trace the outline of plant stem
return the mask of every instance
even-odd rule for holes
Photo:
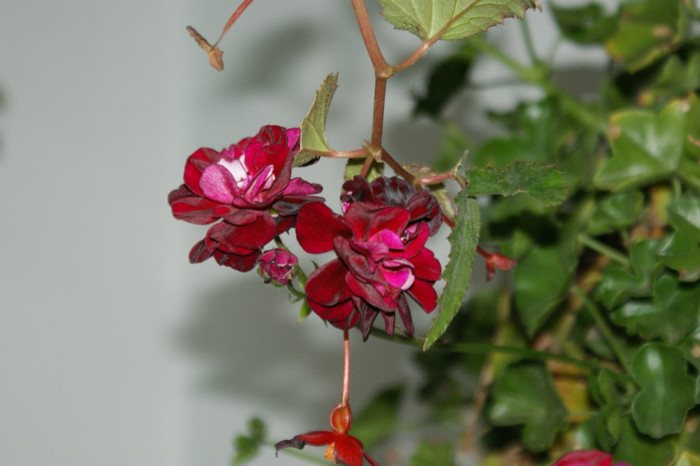
[[[244,0],[234,12],[224,27],[219,37],[212,47],[216,48],[227,32],[230,28],[245,10],[252,2],[254,0]]]
[[[539,63],[539,60],[535,51],[531,33],[530,32],[528,25],[526,21],[518,21],[528,57],[533,65]]]
[[[384,78],[377,76],[375,79],[374,100],[372,126],[372,133],[369,150],[372,155],[380,154],[381,150],[383,131],[384,115],[387,81],[388,78]]]
[[[349,332],[347,328],[343,332],[343,338],[344,364],[342,385],[341,398],[340,406],[348,406],[349,398],[350,369],[350,357],[349,336]]]
[[[583,233],[577,234],[577,240],[582,244],[597,252],[606,256],[627,267],[631,266],[630,265],[629,259],[624,255],[612,248]]]
[[[593,319],[607,342],[610,346],[626,373],[630,373],[630,369],[624,351],[615,338],[607,322],[600,312],[598,308],[582,290],[577,287],[573,287],[572,292],[581,299],[586,310]]]
[[[500,353],[513,355],[528,359],[547,360],[553,360],[589,371],[602,370],[606,370],[615,378],[625,383],[631,381],[626,375],[615,371],[596,362],[590,361],[585,361],[560,354],[534,350],[527,348],[481,343],[448,343],[437,341],[430,350],[460,353]],[[373,335],[386,340],[400,343],[420,348],[423,346],[423,340],[415,338],[410,338],[398,335],[390,336],[380,329],[373,328],[371,332]]]
[[[352,0],[352,4],[355,15],[364,43],[377,76],[390,77],[392,73],[391,68],[386,61],[377,42],[364,0]]]

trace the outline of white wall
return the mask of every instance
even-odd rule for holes
[[[308,110],[315,90],[328,72],[340,71],[340,87],[330,114],[330,140],[337,149],[353,149],[370,135],[372,73],[348,1],[302,0],[261,0],[253,4],[223,42],[225,72],[215,72],[183,28],[189,23],[213,40],[238,2],[170,0],[0,0],[0,88],[6,99],[0,117],[0,464],[11,466],[90,466],[226,465],[231,458],[231,440],[254,414],[267,419],[272,440],[326,427],[328,410],[338,401],[341,368],[340,333],[313,317],[295,325],[297,307],[288,303],[285,291],[264,286],[254,273],[244,275],[209,263],[192,266],[187,261],[188,248],[203,236],[206,228],[172,220],[166,200],[167,193],[179,185],[186,156],[200,146],[223,147],[255,132],[263,124],[297,125]],[[431,123],[408,118],[411,92],[421,88],[425,68],[418,66],[390,82],[386,136],[388,148],[406,162],[434,149],[440,137]],[[376,340],[363,344],[354,336],[352,398],[357,411],[377,389],[416,376],[410,360],[411,351]],[[395,33],[377,17],[378,33],[390,62],[400,61],[418,44],[408,33]],[[316,182],[339,179],[343,164],[324,160],[306,172]],[[303,464],[284,456],[275,462],[270,449],[255,464]],[[431,61],[450,49],[444,46],[427,57]],[[326,188],[326,197],[334,200],[338,187]],[[510,20],[507,26],[517,34],[517,25]]]

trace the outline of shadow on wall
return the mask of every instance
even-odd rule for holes
[[[325,415],[339,400],[342,375],[342,331],[325,324],[313,313],[301,323],[296,323],[300,303],[289,303],[286,289],[264,284],[254,271],[246,275],[232,274],[230,284],[213,287],[200,293],[194,298],[189,320],[179,332],[178,341],[185,351],[193,355],[199,367],[204,368],[197,384],[205,390],[229,397],[240,397],[272,407],[279,405]],[[363,343],[358,331],[351,330],[351,365],[352,369],[351,398],[354,406],[359,409],[377,391],[406,377],[415,349],[374,339]]]

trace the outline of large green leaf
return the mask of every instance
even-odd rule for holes
[[[686,282],[693,282],[700,278],[700,244],[697,236],[683,230],[674,233],[668,237],[659,252],[660,261],[666,266],[678,272],[680,280]]]
[[[507,17],[522,17],[527,9],[538,6],[538,0],[378,0],[383,9],[382,13],[386,20],[398,29],[407,30],[424,40],[437,38],[444,39],[461,39],[474,35],[502,22]]]
[[[608,16],[603,6],[597,3],[591,3],[582,6],[568,7],[553,5],[551,10],[558,25],[563,35],[567,38],[579,44],[595,44],[604,42],[615,30],[617,19],[615,16]]]
[[[617,32],[609,38],[606,44],[607,49],[611,56],[623,62],[629,71],[635,71],[661,58],[680,45],[685,34],[687,22],[681,9],[681,2],[677,0],[626,0],[622,5],[620,12]]]
[[[611,314],[611,320],[615,323],[625,327],[630,334],[637,334],[648,340],[659,337],[668,343],[675,343],[679,341],[693,329],[697,320],[700,303],[700,285],[691,285],[680,283],[675,274],[665,273],[654,282],[652,299],[636,300],[627,301]]]
[[[496,381],[492,393],[492,399],[488,414],[489,420],[496,425],[507,426],[524,424],[522,439],[525,446],[529,449],[535,451],[543,451],[550,447],[558,432],[565,430],[568,425],[568,413],[558,394],[555,389],[551,376],[545,367],[540,364],[525,362],[509,366]]]
[[[301,131],[300,142],[301,148],[295,157],[294,166],[299,166],[304,165],[319,157],[311,151],[315,151],[326,152],[331,150],[327,141],[326,134],[326,122],[330,104],[337,87],[338,73],[332,73],[327,76],[317,91],[312,106],[300,125]]]
[[[695,394],[695,380],[687,374],[686,361],[683,355],[678,349],[659,343],[648,343],[637,350],[632,359],[631,368],[631,375],[640,387],[639,391],[633,399],[631,410],[634,420],[640,432],[658,439],[670,434],[681,432],[687,411],[694,406]]]
[[[613,453],[616,461],[624,462],[630,465],[651,466],[667,466],[671,464],[675,454],[674,441],[673,437],[657,440],[651,438],[638,432],[630,417],[626,417],[623,421],[619,441]]]
[[[468,194],[473,196],[488,195],[496,195],[511,196],[521,193],[526,193],[544,206],[555,206],[566,200],[567,190],[567,185],[561,173],[551,166],[544,166],[533,163],[515,162],[503,170],[491,167],[467,170],[465,184],[468,184],[466,189]]]
[[[476,199],[468,197],[466,192],[462,190],[455,199],[458,209],[454,227],[448,238],[450,245],[449,264],[444,268],[443,277],[446,283],[438,302],[438,313],[427,333],[423,348],[425,350],[432,346],[445,331],[459,310],[470,282],[473,269],[480,230],[480,210]]]
[[[660,243],[657,239],[634,244],[630,250],[630,268],[614,263],[605,269],[596,290],[596,296],[607,309],[611,310],[626,301],[631,297],[637,298],[651,296],[654,277],[658,274],[660,267],[657,256]]]
[[[635,224],[644,204],[644,196],[640,190],[632,190],[613,193],[598,202],[586,225],[586,232],[591,235],[595,236],[614,232],[631,226]]]
[[[537,244],[519,261],[514,273],[515,291],[515,306],[518,314],[527,331],[531,338],[546,321],[550,314],[562,301],[569,292],[569,284],[577,265],[577,257],[575,253],[575,225],[571,223],[560,231],[559,237],[554,239],[548,244]]]
[[[619,190],[639,186],[662,179],[673,173],[677,168],[681,158],[684,142],[685,115],[688,109],[687,104],[679,100],[671,102],[659,115],[647,110],[623,110],[612,115],[609,139],[613,155],[602,166],[595,175],[594,182],[600,188],[611,190]]]

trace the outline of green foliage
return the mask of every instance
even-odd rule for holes
[[[338,73],[332,73],[327,76],[317,91],[312,105],[308,113],[300,125],[301,132],[300,139],[301,148],[295,157],[294,166],[301,166],[306,164],[319,157],[311,151],[327,152],[331,150],[326,137],[326,122],[330,104],[337,87]]]
[[[445,331],[459,310],[470,282],[475,259],[475,252],[479,237],[480,225],[480,211],[477,201],[473,198],[468,197],[466,192],[462,190],[455,199],[458,207],[458,214],[455,220],[455,225],[449,237],[450,245],[450,261],[444,270],[443,275],[446,285],[438,301],[438,312],[426,336],[423,348],[425,350],[431,347]]]
[[[534,451],[543,451],[551,446],[557,433],[562,431],[568,426],[568,414],[555,389],[550,373],[542,365],[527,362],[509,366],[500,376],[493,388],[491,405],[488,412],[490,421],[496,425],[524,425],[522,435],[523,444],[528,448]]]
[[[437,39],[462,39],[484,31],[489,28],[503,22],[504,18],[516,16],[522,17],[527,9],[535,7],[537,2],[533,0],[378,0],[383,9],[382,13],[385,19],[397,29],[408,30],[423,40]]]
[[[232,465],[239,465],[251,460],[257,456],[261,445],[265,442],[266,434],[266,428],[264,422],[257,418],[251,418],[248,423],[248,435],[238,435],[234,441],[234,445],[235,455],[232,461]]]
[[[448,443],[438,442],[422,441],[419,445],[417,450],[411,458],[410,462],[410,466],[449,466],[455,464],[454,459],[454,446]]]
[[[378,393],[361,412],[353,417],[351,430],[353,435],[361,439],[366,449],[372,449],[372,447],[393,433],[400,424],[399,414],[399,410],[404,393],[404,387],[398,386],[386,389]]]

